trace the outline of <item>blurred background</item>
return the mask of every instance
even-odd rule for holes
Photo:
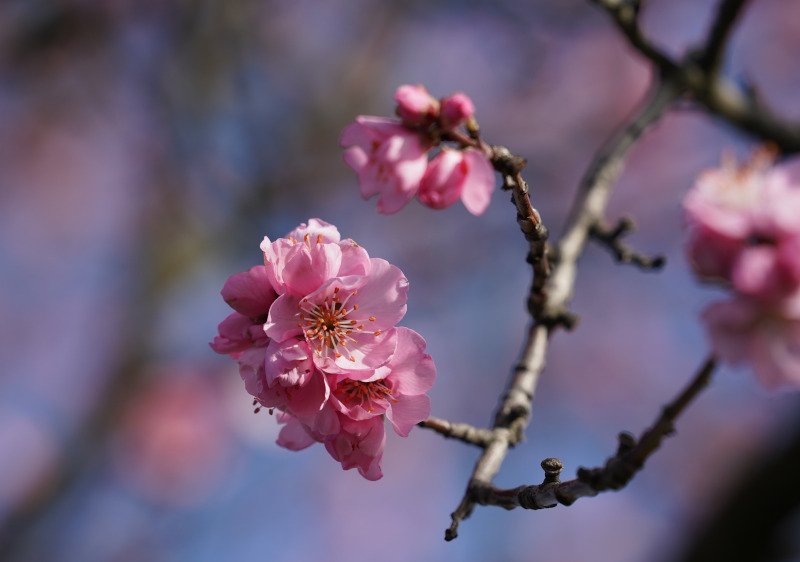
[[[505,194],[497,193],[486,215],[475,218],[459,205],[438,213],[414,203],[394,216],[380,216],[359,197],[355,175],[341,162],[338,132],[358,114],[391,115],[393,90],[401,83],[424,83],[436,97],[461,89],[474,98],[484,137],[528,158],[534,201],[553,232],[559,232],[580,177],[594,152],[643,97],[650,79],[648,66],[627,48],[603,12],[584,0],[425,1],[311,0],[4,0],[0,5],[0,543],[0,559],[87,561],[343,560],[678,561],[693,543],[720,542],[709,529],[741,502],[742,487],[798,439],[798,394],[767,394],[746,370],[722,369],[711,387],[679,422],[677,431],[626,490],[580,501],[571,507],[533,512],[478,508],[451,544],[442,535],[465,486],[478,451],[422,430],[387,441],[383,479],[373,483],[340,468],[319,445],[296,454],[276,447],[276,421],[265,412],[255,415],[232,360],[214,355],[207,345],[228,310],[218,293],[228,275],[260,263],[259,241],[280,236],[310,217],[320,217],[403,270],[412,283],[405,325],[424,334],[440,373],[431,394],[434,416],[487,425],[523,340],[529,279],[525,244]],[[695,284],[682,258],[681,198],[699,171],[717,164],[724,149],[746,156],[754,142],[703,114],[683,110],[670,114],[633,149],[608,216],[633,215],[641,227],[631,241],[646,252],[667,254],[668,266],[657,275],[617,266],[602,249],[590,247],[581,264],[574,309],[583,319],[574,334],[557,333],[536,398],[528,441],[510,453],[496,482],[501,487],[541,481],[540,459],[560,456],[570,477],[579,465],[597,466],[613,451],[619,430],[641,431],[702,361],[707,349],[697,315],[716,292]],[[777,111],[800,119],[800,2],[754,0],[734,37],[725,71],[738,80],[754,80]],[[643,17],[646,31],[677,56],[703,37],[716,7],[713,0],[654,0]],[[768,492],[737,532],[774,517],[769,560],[800,560],[800,512],[791,504],[773,510]]]

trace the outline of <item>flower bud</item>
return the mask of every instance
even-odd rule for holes
[[[427,125],[434,121],[438,115],[439,111],[439,102],[428,93],[424,86],[420,85],[402,85],[396,90],[395,97],[397,104],[396,112],[405,125],[414,127]]]
[[[447,130],[455,128],[459,126],[473,116],[474,112],[474,105],[471,99],[465,94],[461,92],[457,92],[444,98],[441,103],[440,123],[443,129]]]

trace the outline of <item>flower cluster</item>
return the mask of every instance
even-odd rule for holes
[[[362,196],[366,199],[378,194],[377,208],[380,213],[391,214],[400,210],[416,195],[421,203],[436,209],[447,208],[460,199],[470,213],[481,215],[488,206],[495,184],[494,170],[486,154],[486,148],[479,140],[473,116],[475,107],[469,97],[459,92],[438,100],[433,98],[422,85],[402,85],[395,93],[397,119],[371,116],[360,116],[343,130],[339,143],[345,148],[344,161],[357,172]],[[457,131],[463,125],[468,125],[469,136]],[[429,153],[438,147],[438,152],[429,160]],[[445,146],[443,141],[452,141],[455,147]]]
[[[222,288],[222,297],[235,310],[219,326],[219,335],[210,343],[214,351],[236,358],[246,389],[262,407],[279,410],[278,420],[284,424],[277,444],[297,451],[319,441],[345,469],[356,468],[366,479],[375,480],[382,476],[380,462],[385,441],[384,416],[399,435],[406,437],[414,425],[428,417],[431,403],[425,393],[432,387],[436,371],[431,357],[425,353],[426,342],[417,332],[396,325],[406,313],[408,282],[401,270],[384,260],[372,257],[351,239],[341,240],[337,228],[318,219],[311,219],[275,242],[265,238],[261,245],[265,264],[231,276]]]
[[[774,154],[764,149],[755,153],[750,162],[740,166],[730,159],[724,161],[721,167],[702,174],[684,201],[689,230],[688,255],[694,270],[701,279],[725,285],[733,292],[729,299],[713,303],[704,311],[703,316],[714,351],[720,358],[732,364],[750,363],[763,383],[769,386],[788,384],[800,385],[800,160],[773,166]]]

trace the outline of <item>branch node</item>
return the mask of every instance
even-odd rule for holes
[[[541,466],[545,473],[545,477],[542,484],[551,484],[560,482],[560,474],[563,469],[563,465],[559,458],[546,458],[541,462]]]
[[[515,176],[520,173],[527,163],[525,158],[512,154],[510,150],[504,146],[494,145],[490,147],[491,149],[491,161],[494,168],[504,176],[504,183],[508,181],[510,175],[513,182],[513,176]]]

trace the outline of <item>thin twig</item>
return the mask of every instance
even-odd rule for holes
[[[503,176],[503,188],[512,192],[511,200],[517,211],[517,221],[524,236],[529,245],[529,250],[526,260],[533,268],[533,279],[527,305],[530,315],[537,321],[546,321],[543,316],[544,304],[546,300],[546,283],[550,273],[550,265],[548,257],[548,231],[530,198],[529,188],[521,173],[526,162],[523,158],[513,155],[507,148],[494,145],[491,149],[491,161],[494,167]]]
[[[740,0],[723,0],[704,47],[699,50],[690,50],[688,56],[682,61],[678,62],[654,46],[643,34],[638,24],[638,11],[631,8],[632,4],[639,5],[629,0],[590,0],[605,9],[633,47],[655,65],[661,75],[674,82],[680,83],[697,103],[710,112],[722,118],[728,123],[755,137],[775,143],[785,155],[800,151],[800,123],[794,123],[776,115],[757,97],[752,94],[752,87],[742,88],[720,75],[718,71],[733,25],[746,3]]]
[[[618,490],[626,486],[641,469],[646,461],[660,446],[663,440],[674,433],[674,424],[684,411],[710,382],[716,363],[713,355],[703,363],[690,382],[670,403],[665,406],[650,428],[643,432],[638,441],[629,433],[620,433],[618,450],[603,466],[591,469],[579,468],[575,479],[563,482],[558,481],[562,465],[558,459],[545,459],[542,464],[546,476],[542,484],[521,486],[511,489],[499,489],[489,485],[477,486],[473,491],[473,501],[482,505],[492,505],[510,509],[518,507],[526,509],[538,509],[555,507],[558,503],[567,506],[584,497],[591,497],[605,491]]]
[[[635,226],[633,220],[629,217],[622,217],[613,228],[602,223],[598,223],[593,226],[590,231],[591,238],[607,248],[614,256],[618,263],[632,264],[643,270],[657,270],[662,268],[666,262],[664,255],[647,256],[634,250],[624,242],[624,237],[632,231]]]
[[[478,428],[469,424],[463,423],[457,423],[431,416],[427,420],[417,423],[419,427],[430,429],[442,435],[447,438],[451,438],[480,447],[485,447],[492,437],[491,430],[483,428]]]
[[[611,187],[620,173],[622,161],[627,152],[647,127],[656,121],[679,95],[680,89],[671,83],[663,83],[654,89],[642,108],[604,148],[599,151],[584,177],[564,235],[557,248],[559,260],[548,280],[544,292],[543,310],[546,317],[554,318],[565,313],[574,286],[576,262],[583,250],[591,228],[604,213]],[[520,439],[530,419],[531,403],[538,380],[545,364],[547,344],[550,332],[556,327],[551,323],[535,321],[529,329],[520,360],[514,372],[503,399],[496,412],[492,432],[492,438],[477,461],[464,495],[456,510],[451,515],[452,523],[445,533],[445,540],[455,539],[461,521],[470,515],[478,499],[477,495],[489,485],[498,471],[511,444]]]

